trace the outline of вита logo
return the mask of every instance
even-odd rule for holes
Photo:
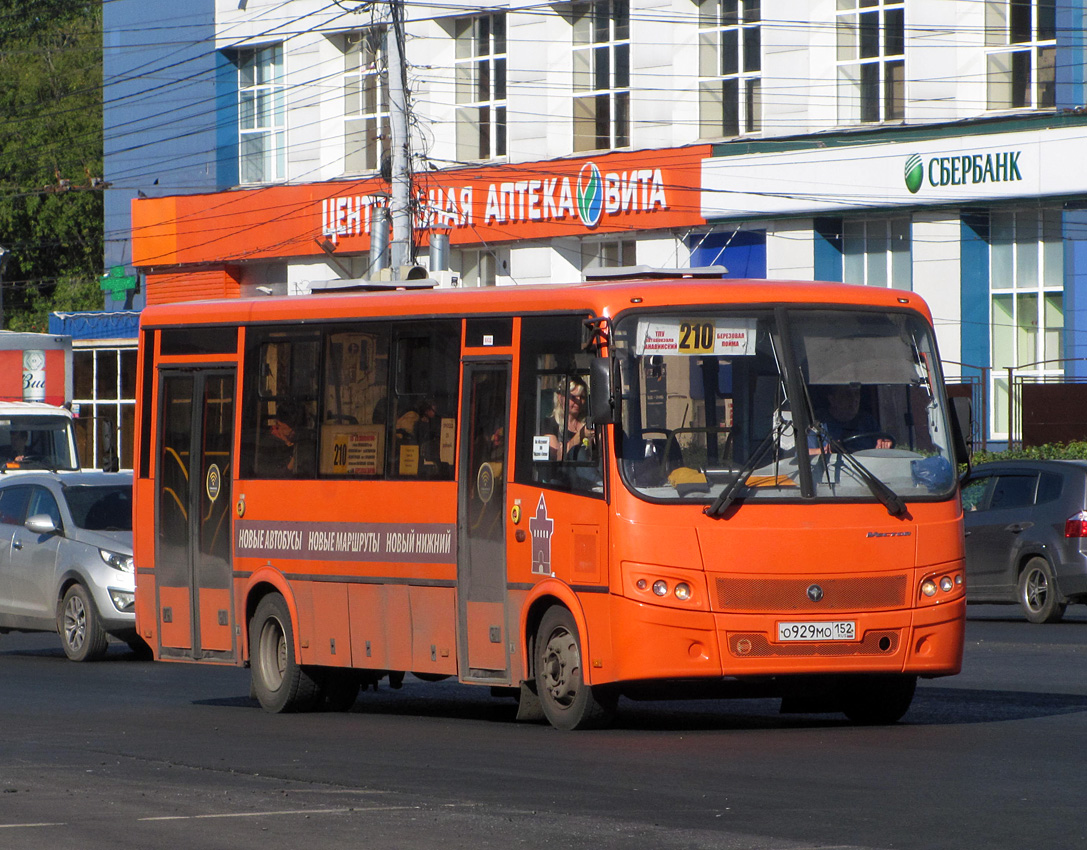
[[[924,179],[924,169],[922,157],[917,154],[913,154],[907,160],[904,169],[904,180],[907,188],[911,194],[916,194],[920,189]]]
[[[603,213],[604,201],[603,183],[599,169],[595,164],[590,162],[583,165],[577,179],[577,208],[579,216],[586,227],[593,228],[599,223]]]

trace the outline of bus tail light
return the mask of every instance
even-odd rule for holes
[[[1087,537],[1087,511],[1081,511],[1066,520],[1064,533],[1066,538],[1082,538]]]

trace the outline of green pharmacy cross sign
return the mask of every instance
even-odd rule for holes
[[[112,267],[109,272],[101,277],[100,288],[107,293],[114,300],[122,300],[128,292],[135,291],[137,287],[137,277],[133,275],[126,275],[124,266],[118,265]]]

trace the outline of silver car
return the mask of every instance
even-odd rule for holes
[[[61,473],[0,474],[0,634],[11,631],[58,631],[67,657],[75,661],[95,661],[105,654],[110,634],[140,651],[144,648],[135,630],[134,603],[135,577],[132,553],[132,476],[128,473],[75,472]]]

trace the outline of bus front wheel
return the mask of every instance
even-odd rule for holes
[[[538,629],[535,650],[535,673],[537,692],[544,715],[553,726],[562,730],[601,728],[609,724],[615,713],[617,697],[607,689],[589,687],[584,680],[580,638],[574,618],[567,609],[556,606],[546,610]]]
[[[293,628],[285,600],[279,594],[271,594],[260,600],[250,624],[250,660],[253,692],[264,710],[273,713],[305,711],[313,708],[320,693],[318,683],[298,662],[295,656]]]

